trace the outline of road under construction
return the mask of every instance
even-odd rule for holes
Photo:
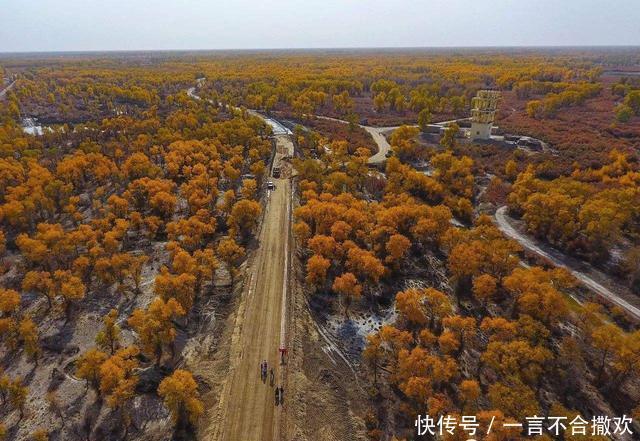
[[[283,386],[286,373],[286,364],[281,362],[281,349],[286,346],[286,312],[290,255],[290,237],[292,189],[288,174],[284,173],[280,179],[273,179],[275,189],[267,190],[264,216],[258,236],[259,246],[250,259],[232,334],[232,350],[229,359],[229,374],[223,386],[218,405],[219,421],[209,439],[221,441],[262,441],[279,439],[279,415],[283,406],[276,406],[274,400],[274,387]],[[274,167],[281,167],[282,158],[293,156],[293,144],[288,134],[284,132],[274,136],[276,145]],[[260,380],[260,364],[264,359],[275,372],[275,385]]]

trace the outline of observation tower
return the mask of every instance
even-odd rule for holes
[[[498,103],[501,97],[500,92],[496,90],[479,90],[476,96],[472,100],[470,137],[472,140],[479,139],[486,140],[490,139],[492,126],[494,121]]]

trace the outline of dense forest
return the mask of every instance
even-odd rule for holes
[[[333,336],[365,390],[355,397],[366,407],[359,416],[370,440],[414,440],[416,416],[477,415],[479,423],[521,421],[532,415],[592,418],[597,415],[640,417],[640,318],[586,287],[570,271],[534,254],[501,231],[494,218],[501,206],[523,234],[612,280],[617,294],[636,307],[640,304],[640,86],[640,52],[628,49],[592,51],[336,51],[231,53],[154,53],[0,58],[0,71],[10,89],[0,101],[0,439],[195,439],[210,404],[203,397],[212,387],[192,369],[207,323],[234,302],[247,277],[246,257],[258,247],[257,234],[269,195],[267,188],[275,148],[272,129],[263,117],[275,118],[291,129],[294,196],[293,222],[295,285],[302,289],[314,321],[348,323],[363,317],[385,317],[355,348]],[[462,137],[474,95],[482,88],[501,91],[497,134],[536,137],[547,147],[536,151],[502,141],[473,143]],[[391,150],[381,165],[368,162],[380,147],[369,128],[382,126]],[[488,440],[525,439],[519,428],[479,436]],[[429,130],[433,123],[452,120],[439,134]]]

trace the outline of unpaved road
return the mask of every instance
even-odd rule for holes
[[[248,269],[248,282],[244,287],[234,322],[234,328],[231,338],[231,350],[229,362],[229,372],[218,403],[217,423],[203,439],[222,441],[268,441],[279,439],[279,417],[282,407],[275,407],[274,388],[260,380],[259,364],[265,359],[276,372],[276,385],[281,385],[284,377],[283,367],[279,365],[278,349],[283,338],[284,309],[286,290],[285,275],[288,263],[288,243],[290,227],[291,197],[291,186],[288,179],[274,179],[276,190],[269,193],[259,238],[259,246]],[[278,136],[276,163],[283,154],[291,154],[293,146],[288,136]]]
[[[366,441],[366,427],[361,417],[366,397],[364,391],[353,387],[353,367],[327,354],[326,343],[318,333],[318,327],[308,310],[304,292],[297,281],[302,277],[300,263],[287,249],[296,246],[290,237],[292,190],[289,180],[273,179],[277,188],[268,198],[258,237],[259,245],[246,262],[245,277],[232,312],[218,328],[211,329],[189,362],[194,372],[210,389],[202,396],[207,408],[199,423],[198,439],[220,441],[279,441],[284,440],[307,441],[332,441],[341,440]],[[260,380],[259,363],[265,359],[276,368],[277,384],[284,384],[285,406],[274,407],[274,389]],[[275,163],[285,156],[293,156],[293,146],[287,128],[251,110],[273,127],[277,142]],[[289,351],[287,366],[278,366],[278,348],[284,340]],[[186,91],[190,97],[200,100],[195,87]],[[288,309],[292,309],[290,317],[286,317]],[[213,352],[208,352],[207,347],[214,347]],[[285,262],[291,260],[290,269]],[[285,165],[283,177],[288,172]]]
[[[497,226],[504,234],[520,243],[526,249],[550,261],[555,265],[566,269],[584,285],[592,291],[624,309],[635,318],[640,319],[640,308],[633,305],[594,279],[592,275],[586,273],[598,273],[599,280],[606,280],[608,276],[585,264],[581,264],[585,269],[578,269],[572,259],[555,250],[547,249],[545,245],[539,243],[532,238],[520,232],[511,224],[510,219],[506,213],[508,207],[504,206],[496,211],[495,218]],[[610,285],[616,285],[612,282],[609,282]]]
[[[1,90],[0,91],[0,99],[4,98],[4,97],[8,91],[10,91],[13,86],[14,86],[16,82],[15,80],[11,83],[5,88]]]

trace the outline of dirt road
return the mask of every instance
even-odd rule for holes
[[[290,226],[291,198],[291,188],[288,179],[275,179],[276,189],[268,194],[264,218],[259,236],[260,243],[248,270],[248,282],[245,286],[235,319],[231,348],[229,374],[225,383],[218,403],[219,413],[218,423],[208,439],[220,441],[270,441],[279,438],[279,415],[282,407],[275,407],[274,390],[267,379],[266,384],[261,381],[259,368],[261,360],[266,360],[276,373],[276,385],[282,384],[284,374],[279,363],[278,349],[284,333],[283,321],[286,287],[285,278],[288,262],[288,242]],[[279,153],[275,156],[277,162],[281,154],[293,148],[288,136],[278,136],[277,140]]]
[[[613,303],[621,307],[634,317],[640,318],[640,308],[633,305],[603,285],[604,282],[611,286],[616,284],[612,282],[605,282],[607,276],[587,264],[574,262],[572,258],[564,255],[557,250],[551,249],[520,232],[511,224],[510,219],[506,214],[507,206],[502,206],[496,212],[495,217],[497,226],[504,234],[520,243],[525,248],[532,252],[549,260],[555,265],[566,269],[584,285],[592,291]],[[595,280],[596,276],[602,283]],[[577,268],[579,264],[584,268]]]
[[[276,190],[269,197],[258,237],[260,245],[246,263],[244,283],[238,287],[237,302],[232,312],[218,326],[210,330],[189,359],[188,365],[209,390],[203,394],[206,410],[198,431],[198,439],[218,441],[272,440],[323,441],[341,440],[366,441],[366,428],[362,418],[366,396],[360,388],[353,388],[353,369],[328,355],[326,343],[317,332],[317,326],[308,309],[304,292],[298,281],[302,278],[300,263],[292,254],[290,269],[285,264],[289,249],[295,246],[293,236],[288,243],[292,189],[288,180],[274,179]],[[286,370],[276,365],[278,382],[285,387],[285,407],[274,407],[274,388],[260,382],[259,362],[266,358],[271,365],[277,363],[279,342],[286,339],[289,352]],[[277,140],[276,164],[283,155],[292,157],[293,147],[287,129],[271,123],[262,115],[254,113],[272,126]],[[193,87],[186,92],[194,99],[200,99]],[[292,314],[285,318],[288,308]]]

